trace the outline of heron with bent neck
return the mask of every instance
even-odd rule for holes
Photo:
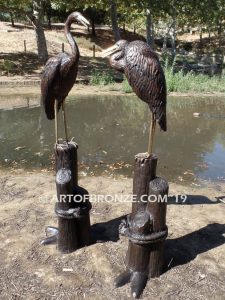
[[[125,40],[119,40],[115,45],[103,51],[102,56],[105,57],[110,57],[109,62],[112,68],[125,74],[128,81],[133,90],[140,99],[148,104],[152,115],[150,130],[148,150],[149,155],[151,155],[153,150],[153,143],[156,125],[156,120],[163,131],[167,131],[166,107],[167,101],[166,82],[163,70],[161,66],[157,55],[149,45],[142,41],[137,41],[129,42]]]
[[[46,64],[43,72],[41,82],[41,86],[42,102],[48,119],[50,120],[55,119],[55,129],[56,145],[58,142],[58,112],[62,106],[63,119],[65,131],[66,140],[68,143],[68,137],[66,117],[65,108],[65,100],[73,86],[76,80],[80,55],[78,46],[71,33],[71,25],[76,21],[87,27],[91,24],[89,22],[80,12],[72,12],[68,17],[65,24],[65,35],[71,47],[72,52],[71,54],[63,53],[49,59]]]

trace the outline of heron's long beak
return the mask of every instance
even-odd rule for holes
[[[114,45],[102,51],[101,56],[104,58],[109,56],[117,51],[118,51],[118,47],[115,43]]]
[[[87,29],[91,24],[90,23],[84,16],[80,15],[78,21],[79,19],[79,22],[85,26]]]

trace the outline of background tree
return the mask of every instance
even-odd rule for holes
[[[41,63],[45,63],[48,57],[48,54],[46,40],[42,23],[43,11],[43,2],[45,1],[40,0],[36,0],[32,1],[28,0],[0,0],[0,9],[3,11],[10,13],[16,13],[20,15],[25,17],[25,16],[30,20],[35,32],[36,39],[37,43],[38,55],[39,60]]]

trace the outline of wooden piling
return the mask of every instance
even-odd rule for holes
[[[25,39],[24,41],[24,52],[26,53],[27,52],[26,41]]]
[[[149,273],[149,277],[152,278],[157,277],[161,275],[163,271],[164,257],[164,251],[165,239],[167,235],[166,216],[167,203],[167,199],[169,187],[167,181],[159,177],[158,177],[151,181],[150,180],[149,189],[149,199],[147,207],[147,211],[152,215],[153,223],[153,232],[157,233],[158,232],[164,232],[165,238],[162,238],[161,241],[154,243],[150,245]]]
[[[168,194],[168,185],[166,181],[156,176],[157,158],[155,155],[142,154],[138,154],[135,158],[133,185],[133,193],[135,200],[132,205],[132,211],[127,220],[122,223],[120,227],[120,233],[129,238],[129,243],[125,261],[127,270],[118,277],[115,282],[117,287],[121,286],[130,281],[131,281],[131,292],[134,298],[138,298],[141,294],[147,282],[148,278],[158,276],[162,273],[163,261],[164,241],[167,235],[166,218],[166,198],[163,196]]]
[[[94,43],[93,45],[93,58],[97,57],[96,56],[96,47]]]
[[[79,248],[90,244],[90,222],[89,211],[90,207],[87,196],[89,192],[78,186],[77,150],[78,148],[76,144],[71,142],[69,143],[64,142],[55,146],[56,170],[56,184],[58,201],[56,205],[56,213],[58,216],[58,226],[59,230],[58,237],[58,248],[60,252],[69,253],[74,251]],[[75,200],[74,197],[78,197]]]
[[[65,51],[65,47],[63,42],[62,44],[62,51],[64,54]]]
[[[77,155],[78,145],[72,142],[61,142],[55,145],[56,176],[57,202],[55,208],[56,215],[58,216],[58,230],[54,228],[55,239],[53,237],[49,237],[41,242],[45,245],[57,241],[58,249],[61,253],[70,253],[84,246],[89,245],[91,241],[90,234],[90,219],[89,212],[91,208],[88,197],[88,192],[83,188],[78,185],[78,157]],[[51,226],[49,231],[47,227],[46,232],[51,231]]]

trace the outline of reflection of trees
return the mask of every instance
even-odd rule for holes
[[[130,96],[126,97],[114,96],[81,97],[77,95],[76,99],[70,98],[67,110],[70,137],[74,136],[79,145],[79,160],[91,165],[96,164],[102,161],[109,164],[122,161],[132,165],[134,155],[140,152],[145,152],[147,148],[149,124],[149,112],[147,106],[135,97]],[[216,139],[220,136],[224,137],[223,129],[224,119],[214,117],[224,112],[225,104],[217,99],[184,99],[180,100],[177,98],[168,100],[168,133],[157,132],[155,151],[160,158],[160,173],[169,178],[180,175],[187,170],[194,170],[197,161],[200,165],[203,161],[203,153],[212,151]],[[0,127],[5,138],[1,151],[1,157],[15,160],[27,159],[30,165],[49,165],[49,155],[53,153],[54,133],[54,122],[50,122],[40,115],[40,107],[31,109],[20,109],[9,111],[0,111]],[[193,111],[204,115],[199,118],[193,118]],[[17,151],[13,150],[19,146],[26,146],[24,150]],[[60,136],[65,136],[61,126]],[[34,154],[40,152],[40,157]],[[127,172],[131,175],[130,168]],[[168,168],[162,169],[165,165]]]

